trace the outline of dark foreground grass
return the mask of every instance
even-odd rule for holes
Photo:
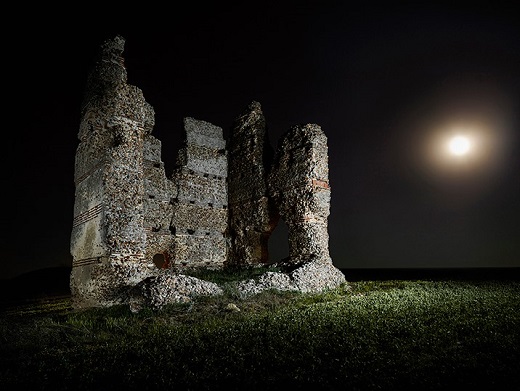
[[[157,312],[148,309],[133,315],[126,306],[73,312],[67,297],[13,307],[3,312],[0,322],[0,389],[75,390],[239,389],[392,390],[412,389],[417,390],[476,389],[505,390],[520,389],[520,281],[354,281],[330,292],[313,295],[267,292],[248,300],[238,300],[230,289],[222,297],[201,299],[189,304],[171,305]],[[226,310],[230,302],[241,308],[239,312]]]

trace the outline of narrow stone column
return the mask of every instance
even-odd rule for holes
[[[294,126],[280,139],[269,178],[269,189],[281,216],[288,226],[289,246],[289,262],[295,264],[304,263],[309,260],[330,260],[328,243],[329,239],[327,221],[330,211],[330,190],[328,174],[328,155],[327,138],[319,126],[314,124]]]

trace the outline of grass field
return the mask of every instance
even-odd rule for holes
[[[266,292],[250,299],[240,300],[230,287],[222,297],[201,298],[189,304],[170,305],[159,311],[145,310],[134,315],[126,306],[78,311],[72,310],[69,296],[41,298],[4,307],[0,321],[0,390],[41,390],[135,390],[234,389],[395,390],[434,390],[486,388],[490,390],[520,390],[520,281],[504,280],[475,281],[387,280],[383,281],[354,281],[332,291],[314,295],[294,293]],[[227,309],[230,303],[235,304],[241,311]]]

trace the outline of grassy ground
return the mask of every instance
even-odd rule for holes
[[[376,390],[403,389],[426,390],[466,389],[486,387],[491,390],[520,388],[520,285],[519,281],[446,281],[390,280],[386,281],[357,281],[328,292],[314,295],[291,293],[266,292],[250,299],[240,301],[231,288],[221,297],[199,299],[192,303],[168,306],[157,312],[148,309],[133,315],[126,306],[78,311],[71,310],[69,297],[42,299],[4,309],[0,319],[0,389],[73,390],[254,389]],[[205,276],[221,282],[230,280],[225,276]],[[230,303],[235,304],[241,311],[227,309]]]

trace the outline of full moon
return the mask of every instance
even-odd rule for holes
[[[469,139],[463,136],[455,136],[449,141],[449,145],[448,145],[450,153],[457,156],[461,156],[466,154],[469,152],[470,148],[470,143]]]

